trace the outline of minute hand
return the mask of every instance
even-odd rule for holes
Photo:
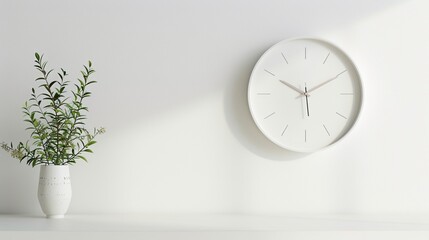
[[[309,89],[307,93],[309,93],[323,86],[332,81],[336,79],[342,74],[348,70],[345,70],[343,71],[335,76],[335,77],[329,79],[314,87],[310,89]]]

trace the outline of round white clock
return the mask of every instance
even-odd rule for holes
[[[343,137],[352,127],[356,121],[362,105],[362,83],[356,67],[347,55],[337,47],[325,41],[311,38],[299,38],[282,41],[273,46],[264,53],[255,66],[250,78],[248,92],[248,100],[251,114],[256,124],[263,134],[274,143],[288,150],[299,152],[312,152],[333,144]]]

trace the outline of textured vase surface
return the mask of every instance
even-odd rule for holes
[[[65,165],[66,166],[50,165],[40,166],[40,173],[38,191],[38,197],[40,205],[43,211],[48,218],[63,218],[67,211],[71,202],[72,192],[70,178],[69,166]]]

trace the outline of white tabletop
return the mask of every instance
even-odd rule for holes
[[[23,239],[27,237],[48,239],[60,236],[65,240],[68,235],[71,239],[82,236],[89,236],[93,239],[117,239],[116,237],[123,239],[132,239],[139,236],[144,236],[150,239],[268,239],[278,239],[286,237],[290,239],[311,239],[316,236],[320,239],[341,239],[345,236],[349,239],[354,236],[367,239],[384,237],[394,239],[429,239],[429,216],[379,216],[333,215],[326,216],[320,215],[299,215],[273,216],[228,214],[222,215],[208,215],[204,214],[184,215],[135,214],[85,215],[75,215],[71,214],[62,219],[47,219],[41,216],[9,215],[0,215],[0,239],[6,238]]]

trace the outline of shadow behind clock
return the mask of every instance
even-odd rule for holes
[[[277,145],[264,136],[260,130],[258,129],[251,116],[248,104],[248,99],[247,94],[250,75],[254,65],[260,56],[256,55],[254,56],[254,61],[247,62],[245,66],[241,67],[242,71],[236,73],[236,76],[232,76],[231,80],[224,93],[224,108],[226,121],[232,133],[239,142],[250,151],[261,157],[272,160],[281,160],[279,161],[299,159],[308,155],[310,153],[303,153],[293,152],[282,148]]]

